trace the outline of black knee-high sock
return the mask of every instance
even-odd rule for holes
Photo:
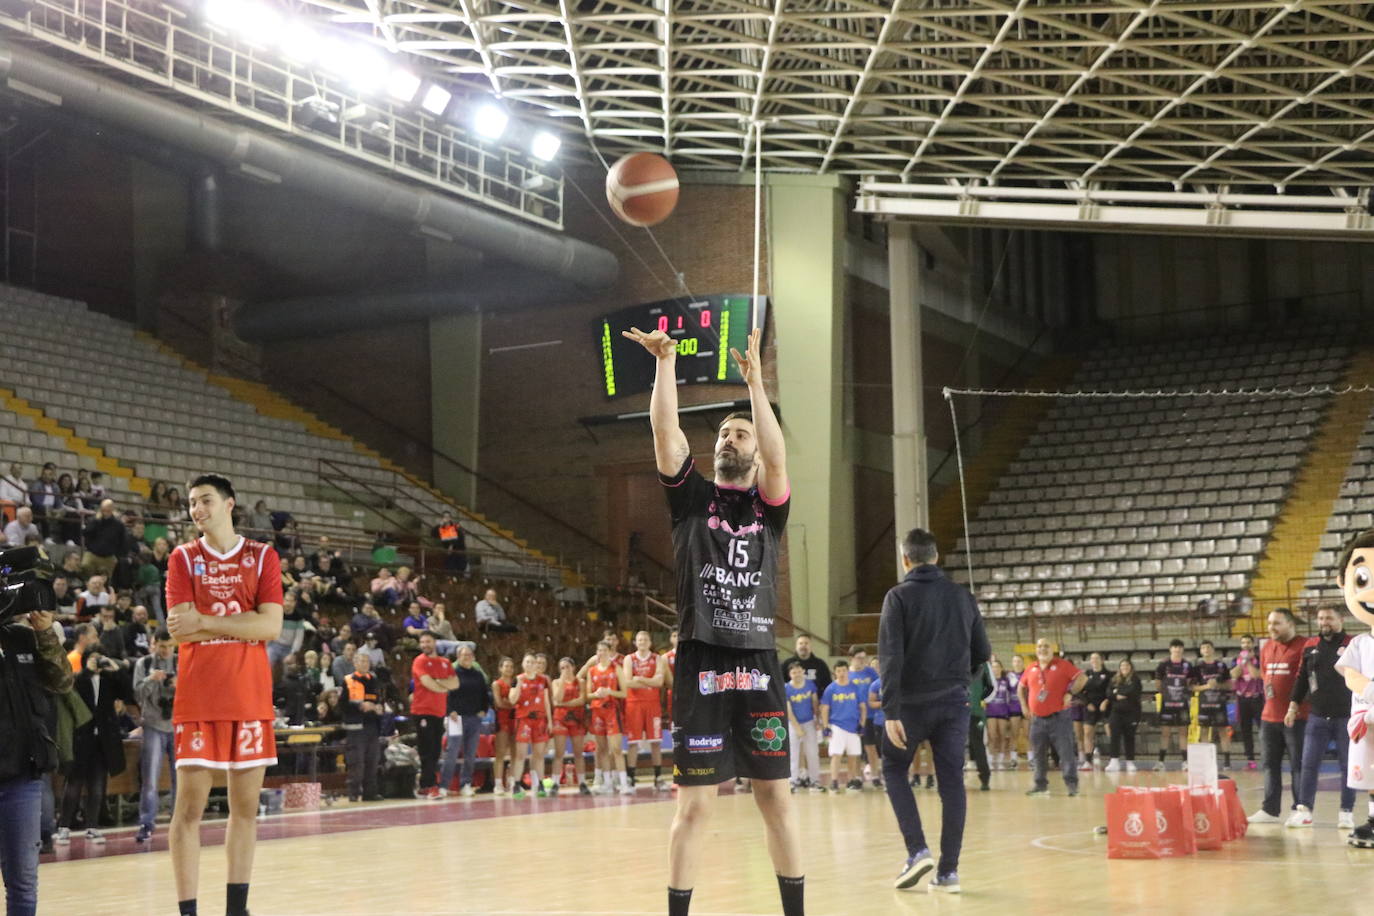
[[[693,890],[689,889],[677,889],[668,887],[668,916],[688,916]]]
[[[1167,756],[1167,747],[1161,747],[1158,753],[1158,758],[1160,763],[1165,763]]]
[[[249,888],[249,883],[234,884],[226,884],[226,916],[248,916],[247,903]]]
[[[794,877],[788,877],[777,875],[783,909],[783,916],[804,916],[804,876]]]

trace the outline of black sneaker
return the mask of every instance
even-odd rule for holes
[[[990,784],[988,780],[980,780],[980,791],[990,791]]]
[[[40,850],[40,854],[52,854],[55,850],[52,838],[49,836],[41,841]]]
[[[1360,848],[1374,848],[1374,816],[1371,816],[1367,822],[1354,829],[1349,835],[1347,841],[1348,845]]]
[[[144,843],[150,840],[155,829],[150,825],[145,824],[140,826],[135,838],[136,843]]]
[[[855,791],[862,791],[863,787],[862,779],[852,779],[846,784],[846,788]]]
[[[1079,791],[1077,787],[1073,786],[1068,788],[1067,793],[1067,797],[1075,797],[1079,795]]]
[[[883,783],[881,779],[875,779],[871,781],[874,789],[883,789],[884,787]]]

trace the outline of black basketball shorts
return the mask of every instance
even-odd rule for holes
[[[755,779],[786,779],[789,775],[790,736],[783,679],[775,650],[733,650],[692,640],[679,644],[673,692],[673,743],[674,781],[681,786],[715,785],[737,777]]]
[[[1230,725],[1226,707],[1222,705],[1198,705],[1198,725],[1204,727],[1225,727]]]
[[[1159,713],[1159,722],[1161,726],[1177,727],[1188,726],[1191,721],[1190,712],[1187,706],[1176,707],[1164,706]]]

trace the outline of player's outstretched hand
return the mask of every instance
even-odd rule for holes
[[[657,330],[647,333],[635,328],[622,332],[622,336],[638,343],[658,359],[663,359],[677,354],[676,343],[663,331]]]
[[[747,385],[751,385],[761,377],[761,369],[762,363],[760,346],[761,340],[761,329],[757,327],[751,330],[747,347],[747,353],[743,355],[735,348],[731,347],[731,353],[739,368],[742,378]]]

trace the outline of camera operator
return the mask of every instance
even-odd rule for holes
[[[170,771],[173,806],[175,802],[176,776],[172,717],[176,686],[177,660],[175,642],[165,627],[156,632],[152,653],[139,659],[134,668],[133,686],[135,698],[142,713],[140,827],[135,839],[140,843],[146,842],[152,837],[159,805],[159,783],[164,757]]]
[[[64,693],[72,687],[73,673],[52,626],[52,613],[29,613],[26,623],[15,619],[0,627],[0,726],[0,866],[6,889],[8,914],[33,914],[36,910],[43,775],[57,768],[57,748],[46,724],[52,709],[50,695]]]
[[[114,661],[106,657],[100,648],[92,647],[84,654],[81,672],[76,676],[74,689],[92,713],[91,721],[76,729],[73,736],[73,760],[64,790],[61,818],[54,842],[62,846],[70,842],[70,830],[79,808],[84,811],[86,829],[85,838],[88,843],[103,844],[105,839],[99,828],[108,776],[121,774],[126,766],[119,720],[124,703],[135,703],[127,680]]]

